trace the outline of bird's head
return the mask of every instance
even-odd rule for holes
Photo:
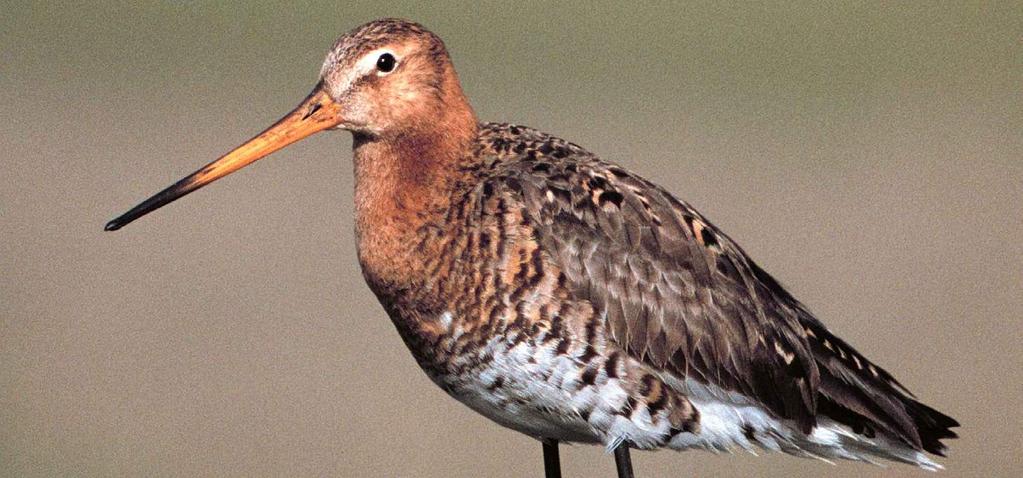
[[[325,60],[321,72],[320,88],[326,96],[325,100],[338,110],[339,127],[355,132],[375,136],[399,135],[424,128],[443,116],[446,108],[459,107],[459,102],[464,100],[453,66],[441,39],[418,24],[402,20],[386,19],[368,23],[339,38]]]
[[[269,128],[240,146],[150,198],[106,225],[106,230],[116,230],[144,215],[280,149],[318,132],[330,129],[346,129],[363,138],[389,140],[399,138],[431,135],[443,137],[450,130],[460,125],[475,125],[475,117],[463,94],[449,56],[441,39],[416,23],[397,19],[384,19],[365,24],[340,37],[329,52],[321,69],[319,81],[303,102]]]

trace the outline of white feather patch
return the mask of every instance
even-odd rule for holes
[[[877,464],[876,457],[915,465],[926,470],[935,471],[943,468],[925,454],[897,441],[880,436],[871,438],[856,434],[849,428],[830,419],[819,418],[817,426],[808,434],[802,433],[797,425],[791,421],[778,419],[747,397],[689,379],[683,382],[669,376],[664,376],[667,383],[686,394],[700,414],[700,429],[698,434],[683,433],[675,437],[668,446],[674,449],[700,448],[712,451],[750,450],[754,446],[770,451],[779,451],[797,456],[817,459],[831,463],[830,459],[844,459]],[[747,438],[751,427],[753,440]]]

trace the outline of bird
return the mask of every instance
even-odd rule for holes
[[[328,52],[313,90],[295,109],[255,137],[107,223],[105,230],[116,230],[146,214],[301,139],[325,130],[346,130],[352,134],[356,246],[361,272],[421,369],[446,393],[493,422],[541,441],[546,477],[561,476],[559,443],[596,444],[613,453],[619,477],[633,477],[630,449],[704,450],[718,452],[768,451],[827,461],[842,459],[879,464],[891,460],[935,471],[943,467],[931,457],[945,455],[944,439],[956,438],[957,421],[920,401],[888,372],[833,333],[729,237],[696,210],[660,186],[573,143],[526,126],[479,121],[462,88],[442,38],[415,22],[391,18],[372,21],[343,34]]]

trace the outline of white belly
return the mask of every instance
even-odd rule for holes
[[[569,442],[598,443],[603,441],[602,433],[582,418],[582,412],[593,408],[596,403],[616,402],[614,390],[606,390],[607,396],[602,396],[595,390],[578,390],[577,385],[581,371],[573,357],[557,356],[547,347],[539,347],[526,341],[510,347],[503,338],[494,338],[479,352],[457,359],[466,363],[478,362],[481,356],[492,357],[488,363],[476,365],[471,371],[463,374],[432,378],[455,398],[474,410],[501,425],[539,439],[546,438]],[[626,398],[619,387],[617,395],[619,404]]]
[[[637,448],[701,449],[719,452],[766,450],[826,460],[837,458],[871,462],[876,457],[911,463],[926,469],[941,468],[923,453],[883,437],[869,438],[854,433],[847,427],[822,418],[810,434],[802,433],[794,423],[776,418],[757,403],[739,394],[688,379],[681,379],[669,374],[660,374],[667,385],[685,395],[699,413],[699,430],[680,433],[665,441],[668,424],[666,420],[652,421],[649,414],[637,413],[625,418],[620,412],[629,398],[619,378],[609,378],[602,370],[595,385],[578,386],[585,369],[573,353],[557,354],[554,345],[535,340],[512,341],[509,337],[496,336],[483,346],[453,358],[449,373],[439,376],[430,373],[431,378],[451,395],[474,410],[501,425],[539,439],[554,439],[565,442],[600,443],[611,449],[625,440]],[[628,359],[633,366],[647,368],[633,359]],[[441,317],[441,323],[450,324],[450,317]]]

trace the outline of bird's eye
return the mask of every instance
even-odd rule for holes
[[[380,72],[387,73],[392,72],[396,65],[396,59],[391,53],[385,53],[381,54],[377,60],[376,67]]]

